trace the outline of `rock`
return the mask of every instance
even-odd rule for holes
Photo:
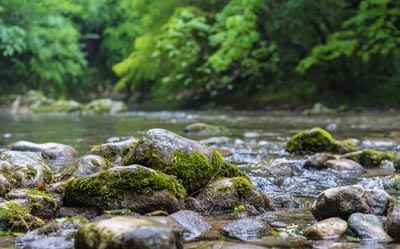
[[[320,103],[315,103],[312,108],[311,110],[306,110],[305,109],[304,114],[311,115],[315,115],[330,114],[334,114],[335,112],[336,111]]]
[[[328,168],[328,164],[327,166],[326,163],[328,160],[337,159],[337,156],[331,154],[325,153],[317,153],[312,156],[304,163],[303,167],[306,168],[310,168],[319,170]]]
[[[184,132],[200,132],[206,130],[214,130],[218,129],[218,127],[211,125],[203,123],[193,123],[188,125],[184,128]]]
[[[320,193],[312,205],[312,211],[313,215],[317,220],[321,220],[332,217],[339,217],[346,220],[351,214],[359,212],[362,213],[368,213],[378,215],[386,215],[388,207],[394,202],[384,190],[367,190],[359,185],[352,185],[350,186],[345,186],[328,189]]]
[[[312,239],[323,239],[338,238],[343,235],[346,231],[348,227],[348,225],[346,221],[340,218],[336,217],[332,217],[332,218],[325,219],[318,222],[306,228],[303,232],[303,233],[307,238]]]
[[[72,100],[57,100],[57,101],[50,99],[46,99],[46,101],[37,103],[30,106],[30,110],[35,113],[39,113],[60,112],[78,112],[82,110],[83,106],[83,105],[76,101]]]
[[[54,196],[50,193],[45,192],[34,189],[15,189],[7,193],[6,198],[10,200],[12,199],[27,200],[31,215],[44,219],[50,219],[54,217],[58,208],[61,206],[61,199]]]
[[[375,215],[369,214],[357,213],[353,213],[348,220],[348,224],[352,231],[356,233],[360,238],[365,239],[370,239],[381,240],[387,242],[392,240],[388,234],[384,230],[382,222]]]
[[[228,163],[223,160],[221,155],[216,151],[196,141],[182,137],[169,131],[162,129],[151,129],[145,133],[138,143],[127,155],[122,161],[122,165],[139,164],[151,168],[159,170],[166,174],[176,176],[182,183],[190,195],[191,194],[197,192],[205,186],[212,180],[222,177],[244,176],[244,174],[234,165]]]
[[[73,240],[76,233],[83,225],[87,223],[87,220],[80,218],[61,218],[49,223],[42,227],[31,231],[23,235],[18,237],[15,242],[15,246],[18,248],[41,249],[70,249],[74,248],[74,244]]]
[[[62,177],[63,178],[67,176],[80,177],[85,177],[103,170],[106,170],[112,167],[108,161],[102,157],[101,156],[93,155],[86,155],[84,156],[79,158],[71,164],[67,170],[61,173]]]
[[[74,244],[73,240],[69,240],[63,237],[48,237],[44,238],[36,239],[26,244],[28,245],[22,248],[37,249],[72,249],[74,248]]]
[[[0,154],[0,195],[4,195],[10,188],[17,187],[35,187],[39,184],[46,184],[50,182],[52,178],[52,174],[50,169],[48,165],[44,162],[41,156],[37,154],[32,152],[10,151],[5,151]]]
[[[181,231],[157,220],[149,218],[137,218],[120,216],[85,225],[78,231],[75,237],[75,249],[96,249],[100,248],[115,249],[129,249],[133,248],[148,249],[183,249],[183,244]]]
[[[327,160],[325,164],[330,168],[338,171],[345,172],[358,173],[362,173],[364,170],[364,168],[358,163],[352,160],[344,159],[335,159],[333,160]]]
[[[106,98],[102,99],[93,100],[84,107],[84,113],[100,113],[115,114],[120,112],[124,112],[128,109],[126,105],[121,101],[116,101]]]
[[[77,206],[94,207],[103,210],[128,209],[143,214],[157,210],[163,210],[172,213],[183,208],[183,199],[186,195],[186,191],[175,178],[138,165],[133,165],[129,166],[121,166],[97,173],[84,178],[75,178],[65,185],[64,205],[69,206]]]
[[[228,144],[231,139],[228,137],[213,137],[206,139],[198,141],[201,142],[199,143],[210,145],[219,145]]]
[[[348,144],[344,144],[337,141],[333,139],[330,133],[323,129],[319,128],[312,128],[314,129],[306,130],[302,131],[296,134],[287,141],[284,147],[287,152],[298,154],[309,154],[321,152],[326,152],[337,153],[341,154],[346,153],[350,151],[354,151],[355,149],[352,145]]]
[[[394,160],[394,155],[388,152],[384,152],[373,150],[364,150],[360,151],[357,151],[343,155],[343,158],[354,160],[363,166],[367,168],[375,167],[379,167],[385,159],[386,160]]]
[[[398,202],[397,204],[389,214],[385,225],[387,233],[395,240],[398,241],[400,241],[400,206]]]
[[[117,164],[121,162],[122,157],[125,156],[128,151],[134,147],[138,140],[134,138],[129,138],[131,139],[121,141],[111,142],[99,145],[93,146],[91,150],[88,154],[98,155],[103,157],[111,162],[113,162]]]
[[[27,141],[18,141],[11,146],[12,151],[22,151],[41,152],[44,159],[61,160],[70,159],[76,156],[77,152],[72,146],[56,143],[34,143]]]
[[[227,178],[221,179],[209,185],[199,193],[196,197],[200,204],[202,212],[209,214],[216,214],[228,212],[234,212],[235,208],[240,205],[246,206],[248,205],[253,207],[260,212],[267,210],[273,210],[273,201],[266,195],[256,191],[248,179],[243,177],[236,177],[234,178]]]
[[[259,219],[245,218],[244,219],[240,219],[232,221],[222,228],[223,233],[230,237],[231,237],[245,241],[257,240],[264,236],[268,233],[270,229],[268,225]]]
[[[23,232],[45,225],[44,221],[37,217],[32,215],[30,212],[29,204],[27,200],[23,200],[17,199],[19,200],[13,200],[4,202],[0,202],[0,231],[23,231]]]
[[[273,201],[274,207],[279,208],[299,208],[302,204],[300,200],[299,199],[289,195],[279,195],[273,197]]]
[[[170,215],[169,217],[177,223],[183,230],[183,237],[185,241],[188,241],[193,240],[197,238],[204,232],[211,228],[210,224],[201,216],[197,213],[193,211],[187,210],[181,210]]]

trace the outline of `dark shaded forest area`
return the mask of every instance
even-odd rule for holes
[[[87,100],[101,96],[116,96],[132,103],[162,105],[191,108],[208,105],[215,106],[230,105],[236,107],[259,107],[267,105],[300,105],[321,102],[334,106],[386,106],[399,107],[400,100],[400,0],[286,0],[121,0],[1,0],[0,5],[0,87],[1,95],[26,92],[31,89],[39,90],[51,98]]]

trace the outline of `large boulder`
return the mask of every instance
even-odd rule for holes
[[[359,185],[353,185],[349,186],[344,186],[328,189],[320,193],[312,205],[312,214],[318,221],[332,217],[340,217],[346,220],[352,213],[366,213],[378,215],[386,215],[389,207],[393,204],[393,200],[385,191],[376,189],[365,189]]]
[[[210,214],[216,214],[228,212],[234,212],[237,207],[240,206],[245,207],[247,211],[252,211],[254,208],[260,212],[267,210],[273,210],[273,201],[266,195],[255,190],[249,180],[243,177],[236,177],[232,178],[224,178],[216,181],[209,185],[199,193],[196,197],[200,204],[200,211]]]
[[[338,238],[343,235],[346,231],[348,227],[348,225],[346,221],[340,218],[336,217],[332,217],[332,218],[325,219],[318,222],[306,228],[303,232],[303,233],[307,238],[312,239],[321,239]]]
[[[117,216],[112,218],[85,225],[78,231],[75,237],[75,249],[96,249],[100,248],[115,249],[130,249],[134,248],[147,249],[183,249],[182,231],[172,226],[170,222],[159,219],[145,218],[138,218]]]
[[[82,178],[77,178],[70,181],[65,187],[64,205],[69,206],[79,206],[94,207],[103,210],[128,209],[142,214],[157,210],[163,210],[172,213],[183,208],[182,200],[186,195],[186,191],[174,177],[163,174],[151,169],[137,165],[123,166],[116,167]]]
[[[314,129],[306,130],[302,131],[296,134],[287,141],[285,145],[285,150],[291,153],[302,154],[309,154],[321,152],[326,152],[337,153],[341,154],[357,150],[350,144],[346,143],[342,143],[338,141],[334,140],[330,133],[323,129],[319,128],[312,128]]]
[[[35,187],[39,184],[45,184],[49,183],[52,179],[52,175],[51,171],[49,167],[43,160],[41,156],[33,152],[5,151],[0,154],[0,195],[4,195],[9,189],[17,187]]]
[[[164,173],[176,176],[182,183],[189,194],[195,193],[207,185],[211,180],[223,177],[245,176],[236,166],[224,161],[218,152],[194,140],[188,139],[166,130],[162,129],[151,129],[145,133],[138,143],[127,155],[122,161],[123,165],[138,164],[162,171]]]
[[[71,146],[58,143],[51,143],[53,142],[45,143],[34,143],[27,141],[19,141],[13,144],[12,143],[11,149],[14,151],[22,151],[41,152],[43,157],[46,159],[59,160],[71,159],[77,155],[77,151],[72,147]]]

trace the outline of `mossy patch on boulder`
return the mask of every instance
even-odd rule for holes
[[[321,152],[326,152],[337,153],[341,154],[357,150],[349,143],[342,143],[333,139],[330,133],[323,129],[317,127],[309,130],[305,130],[300,132],[296,134],[287,141],[284,147],[287,152],[298,154],[309,154]]]
[[[360,150],[362,151],[357,151],[343,155],[344,158],[356,161],[357,162],[363,166],[367,168],[375,167],[379,167],[385,159],[386,160],[393,160],[396,158],[395,157],[392,153],[373,150]]]
[[[71,181],[65,186],[64,204],[68,206],[82,206],[93,207],[104,210],[117,209],[122,209],[126,208],[139,213],[147,213],[156,210],[165,210],[168,212],[173,212],[181,208],[181,201],[186,195],[186,191],[176,178],[138,165],[115,167],[111,169],[94,174],[84,178],[78,178]]]

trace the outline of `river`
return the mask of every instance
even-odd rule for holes
[[[322,191],[328,188],[342,185],[359,184],[371,188],[382,188],[382,178],[395,173],[390,165],[369,171],[361,175],[345,175],[331,171],[305,171],[300,165],[307,157],[292,156],[283,150],[284,142],[299,130],[317,127],[328,128],[335,139],[357,139],[360,148],[369,148],[394,152],[400,151],[400,116],[396,113],[347,113],[324,116],[311,116],[294,113],[256,111],[252,112],[129,112],[112,116],[108,115],[50,114],[18,115],[0,114],[0,150],[7,150],[12,143],[21,140],[25,140],[37,143],[56,142],[70,145],[77,149],[79,155],[84,155],[94,145],[104,143],[111,137],[132,136],[139,138],[147,130],[153,128],[163,128],[193,139],[198,140],[222,136],[230,138],[228,144],[212,145],[219,150],[228,152],[225,159],[236,164],[250,176],[257,189],[271,196],[288,194],[304,200],[303,210],[307,209],[309,203]],[[213,133],[184,133],[184,127],[195,122],[202,122],[221,127]],[[282,179],[281,183],[276,185],[277,173],[270,170],[271,166],[289,168],[292,173],[279,175]],[[294,215],[285,218],[287,223],[305,225],[310,220],[299,222]],[[376,244],[360,243],[357,248],[376,248]],[[314,242],[313,248],[325,248],[326,244],[319,242]],[[400,194],[392,191],[391,195],[398,199]],[[391,248],[397,248],[398,244],[390,244]]]

